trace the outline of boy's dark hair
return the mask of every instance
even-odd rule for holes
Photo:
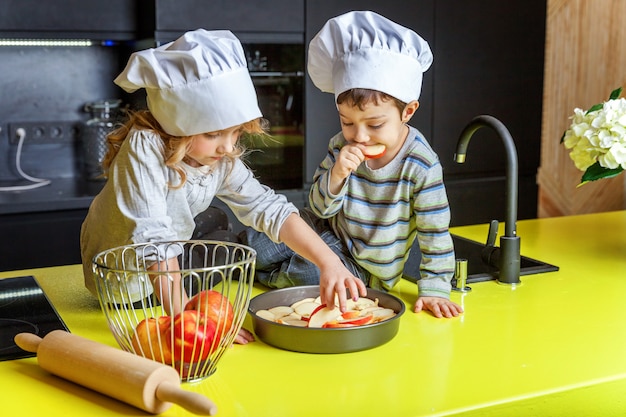
[[[406,106],[406,103],[390,95],[376,90],[356,88],[355,89],[351,89],[339,94],[336,100],[337,104],[347,103],[357,107],[361,110],[363,110],[363,106],[369,103],[377,104],[382,101],[384,102],[392,100],[401,113]]]

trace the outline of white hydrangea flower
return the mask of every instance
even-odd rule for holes
[[[565,133],[563,140],[564,146],[571,151],[569,155],[578,170],[584,171],[597,162],[604,168],[611,169],[621,168],[626,170],[626,98],[610,99],[598,110],[586,111],[578,108],[574,109],[574,114],[571,118],[572,122],[569,129]]]

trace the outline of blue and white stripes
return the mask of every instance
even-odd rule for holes
[[[341,147],[346,143],[341,133],[331,139],[328,154],[316,172],[309,198],[312,210],[320,217],[328,218],[334,231],[344,242],[357,262],[372,274],[370,287],[391,289],[401,277],[410,249],[417,237],[422,253],[421,279],[418,283],[421,296],[438,296],[449,297],[450,283],[454,269],[454,250],[449,231],[450,212],[440,163],[438,157],[417,129],[411,128],[408,138],[397,156],[383,168],[372,170],[364,163],[348,178],[338,195],[331,195],[328,186],[329,172]]]

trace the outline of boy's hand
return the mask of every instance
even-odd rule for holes
[[[335,163],[330,172],[330,191],[335,194],[337,194],[341,188],[345,179],[349,177],[351,173],[356,170],[361,163],[366,159],[362,149],[356,144],[346,144],[340,151]]]
[[[448,299],[437,297],[418,297],[418,298],[414,306],[414,312],[418,313],[424,310],[430,311],[435,317],[440,318],[444,317],[448,318],[455,317],[464,312],[463,311],[462,307]]]
[[[352,172],[356,170],[361,163],[366,159],[362,149],[356,144],[346,144],[340,151],[338,156],[332,169],[332,175],[338,179],[342,180],[348,177]]]

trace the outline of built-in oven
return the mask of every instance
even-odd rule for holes
[[[248,138],[243,142],[249,151],[245,159],[247,163],[262,183],[279,190],[302,188],[304,173],[304,122],[303,118],[304,74],[304,46],[300,43],[243,43],[249,69],[258,97],[260,109],[269,123],[270,138]]]

